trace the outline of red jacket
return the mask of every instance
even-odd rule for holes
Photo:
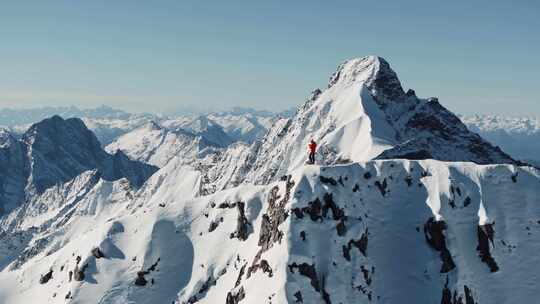
[[[311,153],[315,153],[316,152],[317,144],[314,142],[310,142],[308,145],[308,147]]]

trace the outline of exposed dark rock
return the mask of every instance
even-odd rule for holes
[[[355,184],[352,190],[354,192],[356,192],[360,190],[360,188],[358,184]]]
[[[318,197],[314,201],[310,202],[308,202],[308,207],[300,208],[293,208],[292,211],[298,219],[302,219],[304,217],[304,213],[309,214],[312,221],[316,221],[320,220],[322,221],[323,219],[321,215],[322,209],[322,204]]]
[[[411,187],[413,182],[412,176],[408,175],[405,179],[406,184],[407,182],[408,187]]]
[[[325,193],[323,198],[324,202],[324,204],[322,207],[322,215],[323,217],[327,217],[327,213],[329,209],[332,211],[333,218],[335,221],[342,220],[346,217],[345,216],[343,209],[339,208],[338,206],[333,199],[333,197],[332,193]]]
[[[341,220],[336,227],[337,232],[338,236],[344,236],[346,234],[347,230],[346,226],[343,220]]]
[[[46,274],[42,275],[41,276],[39,282],[41,284],[45,284],[49,282],[52,279],[53,275],[53,271],[51,268]]]
[[[369,286],[371,285],[372,281],[372,279],[370,271],[362,265],[361,267],[361,271],[363,275],[365,283]]]
[[[85,278],[85,271],[88,266],[88,264],[86,264],[82,266],[84,267],[79,268],[76,264],[73,274],[74,277],[73,277],[75,281],[79,281],[79,282],[84,280]]]
[[[269,264],[266,260],[261,260],[260,267],[263,271],[263,272],[268,274],[269,277],[271,277],[273,276],[273,272],[272,269]]]
[[[474,300],[471,289],[466,285],[464,286],[465,300],[465,304],[476,304],[478,303]]]
[[[219,225],[219,221],[211,221],[208,229],[208,232],[212,232],[216,230],[217,229]]]
[[[446,223],[443,221],[436,221],[433,217],[428,220],[424,226],[424,232],[427,243],[434,249],[440,253],[441,260],[442,262],[441,273],[446,273],[454,269],[456,266],[448,249],[446,245],[446,238],[443,231],[447,229]]]
[[[232,236],[237,238],[242,241],[243,241],[247,240],[248,236],[249,228],[249,223],[245,215],[245,203],[239,201],[236,205],[238,210],[237,227],[236,231],[234,232]]]
[[[295,303],[304,303],[303,300],[303,299],[302,295],[300,291],[296,292],[294,295],[295,299]]]
[[[101,249],[98,247],[96,247],[91,250],[92,255],[97,259],[104,258],[105,256]]]
[[[366,230],[362,235],[360,239],[356,241],[354,240],[350,240],[349,243],[349,248],[352,244],[353,245],[361,252],[363,256],[367,257],[368,236],[369,233],[367,228]]]
[[[247,264],[248,263],[244,264],[241,268],[235,284],[235,287],[237,287],[241,284],[242,278],[245,272],[247,265]]]
[[[464,207],[465,207],[469,206],[471,203],[471,198],[467,196],[464,201],[464,205],[463,203]]]
[[[357,248],[364,257],[368,257],[367,256],[368,237],[369,233],[367,228],[365,232],[364,232],[359,240],[355,240],[353,239],[349,240],[348,244],[343,246],[342,249],[344,258],[348,261],[352,260],[351,259],[350,250],[351,250],[353,246]]]
[[[387,191],[387,186],[388,186],[386,178],[385,178],[382,183],[380,181],[376,181],[375,184],[375,185],[379,190],[380,191],[382,196],[384,197],[386,195]]]
[[[306,239],[306,233],[305,231],[301,231],[300,233],[300,237],[302,240],[303,241],[307,240]]]
[[[236,207],[236,204],[234,203],[224,202],[220,204],[219,203],[218,208],[223,209],[231,209]]]
[[[366,172],[364,175],[365,180],[366,179],[370,179],[372,176],[370,172]]]
[[[452,292],[449,287],[449,282],[447,276],[445,285],[443,288],[442,295],[441,304],[464,304],[463,299],[463,295],[458,294],[458,292],[456,289],[452,294]],[[474,299],[472,292],[472,290],[466,285],[464,285],[464,290],[465,304],[477,304],[477,303]]]
[[[290,197],[290,193],[295,183],[292,181],[292,177],[290,175],[286,185],[284,197],[280,199],[278,193],[279,189],[277,186],[271,189],[268,201],[269,206],[266,214],[263,215],[262,219],[260,236],[258,244],[261,248],[263,252],[268,250],[275,242],[280,242],[283,236],[283,232],[279,230],[279,225],[285,221],[288,216],[288,212],[286,211],[285,206],[289,201]]]
[[[351,261],[351,257],[350,252],[351,247],[346,245],[343,245],[342,248],[343,253],[343,257],[348,261]]]
[[[158,258],[155,263],[150,266],[147,270],[148,273],[156,270],[158,265],[161,260],[162,259]]]
[[[273,271],[268,262],[269,261],[263,260],[260,261],[260,263],[252,265],[249,269],[246,277],[249,278],[250,278],[252,274],[257,272],[260,269],[270,277],[270,278],[273,277]]]
[[[245,292],[243,287],[239,287],[241,288],[236,291],[232,291],[227,294],[226,303],[227,304],[237,304],[245,298]]]
[[[512,181],[515,183],[517,183],[518,172],[517,172],[511,176]]]
[[[342,176],[340,176],[338,180],[338,183],[342,186],[344,187],[344,184]],[[347,180],[347,177],[345,177],[345,180]]]
[[[491,272],[498,272],[499,268],[495,260],[491,255],[490,250],[490,242],[493,246],[493,237],[494,235],[493,224],[487,224],[478,226],[477,230],[478,242],[477,250],[482,261],[487,264]]]
[[[325,177],[321,175],[319,178],[321,182],[321,183],[326,184],[331,184],[329,185],[335,186],[337,185],[337,181],[334,178],[330,177]]]
[[[138,272],[137,273],[137,277],[135,281],[135,285],[140,286],[146,286],[148,282],[145,278],[145,275],[148,273],[144,271],[140,271]]]
[[[454,304],[452,300],[452,293],[448,286],[448,277],[447,277],[445,285],[443,288],[442,295],[441,304]]]
[[[325,290],[324,285],[324,276],[322,281],[320,281],[315,268],[314,264],[310,265],[306,263],[299,264],[293,263],[288,266],[291,273],[295,273],[295,270],[298,270],[299,274],[306,277],[310,279],[310,284],[316,291],[320,293],[322,297],[326,304],[331,304],[330,300],[329,295]]]
[[[407,98],[408,97],[411,97],[416,96],[415,91],[412,89],[408,89],[406,93]]]

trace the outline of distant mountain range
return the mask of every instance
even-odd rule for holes
[[[431,303],[454,304],[496,303],[535,303],[538,297],[537,275],[540,270],[540,203],[540,170],[526,165],[474,132],[435,98],[419,98],[413,90],[405,90],[387,60],[373,55],[340,63],[325,89],[316,89],[291,116],[242,110],[228,112],[169,117],[122,114],[104,117],[95,110],[92,117],[68,118],[53,116],[32,124],[17,136],[5,128],[0,130],[0,303],[133,303],[142,304],[165,303],[183,304],[318,303]],[[316,164],[306,164],[306,147],[312,138],[319,144]],[[117,136],[103,137],[101,144],[88,126],[97,130],[119,129]],[[478,118],[470,123],[480,125],[487,119]]]

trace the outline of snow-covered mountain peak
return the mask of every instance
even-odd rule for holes
[[[305,164],[307,156],[307,143],[313,138],[318,144],[317,163],[330,165],[340,163],[359,162],[377,159],[434,159],[448,161],[470,161],[481,164],[507,163],[520,164],[500,149],[483,140],[480,136],[468,130],[458,117],[448,110],[435,98],[420,99],[411,89],[405,93],[396,74],[385,59],[375,56],[349,60],[342,64],[331,78],[329,87],[323,91],[316,89],[293,117],[277,120],[261,141],[254,144],[251,150],[244,157],[244,163],[238,167],[239,176],[234,179],[259,184],[266,184]],[[220,160],[225,162],[241,154],[235,147],[228,155],[221,156]],[[224,176],[220,172],[213,176]]]
[[[30,145],[38,143],[40,141],[48,142],[57,146],[68,145],[74,147],[78,145],[82,145],[92,150],[100,149],[100,144],[94,133],[87,128],[82,120],[78,118],[63,119],[61,116],[55,115],[32,125],[22,137],[23,141]]]
[[[104,151],[96,137],[79,118],[64,119],[59,116],[54,116],[31,126],[19,141],[6,132],[0,152],[0,214],[4,210],[10,210],[23,203],[31,196],[43,193],[48,189],[60,183],[68,182],[82,173],[91,170],[97,170],[103,179],[110,181],[126,178],[136,187],[141,186],[147,178],[155,172],[157,168],[131,160],[123,153],[111,155]]]
[[[390,65],[384,58],[377,56],[367,56],[365,57],[352,59],[346,61],[338,67],[337,71],[330,77],[329,87],[336,85],[345,86],[353,85],[359,83],[364,83],[373,95],[387,99],[397,101],[403,97],[405,93],[398,78],[396,73],[391,69]]]

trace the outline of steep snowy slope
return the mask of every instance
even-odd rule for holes
[[[33,125],[19,141],[9,134],[3,131],[0,136],[0,209],[9,210],[22,203],[29,196],[42,193],[47,189],[55,185],[69,181],[85,171],[97,169],[105,180],[115,180],[125,177],[136,186],[141,186],[150,175],[156,171],[155,167],[130,160],[126,155],[120,152],[110,155],[103,150],[94,134],[88,129],[80,119],[69,119],[65,120],[58,116],[55,116]]]
[[[0,302],[18,304],[38,299],[41,303],[154,303],[398,303],[405,299],[411,303],[533,303],[538,295],[537,289],[540,242],[539,172],[534,169],[518,168],[508,165],[481,166],[470,163],[452,163],[402,160],[398,161],[380,161],[331,167],[308,166],[268,186],[243,186],[199,198],[192,191],[199,175],[171,162],[150,179],[136,194],[123,181],[113,182],[98,181],[77,203],[68,203],[66,208],[44,224],[22,229],[16,234],[2,234],[0,285]],[[25,253],[18,258],[5,258],[11,247]]]
[[[482,115],[462,116],[461,118],[463,121],[472,131],[477,133],[494,144],[499,146],[515,158],[531,162],[538,166],[540,162],[540,120],[536,118],[527,118]]]
[[[220,147],[210,142],[203,136],[194,134],[181,129],[172,130],[165,128],[155,122],[151,122],[139,128],[122,136],[106,147],[106,150],[110,153],[114,153],[119,150],[122,151],[132,159],[147,163],[161,168],[167,164],[172,158],[179,157],[187,163],[191,163],[195,159],[213,151]]]
[[[397,76],[384,59],[374,56],[350,60],[340,65],[332,77],[326,90],[315,90],[305,103],[292,118],[278,120],[263,138],[253,144],[250,149],[239,154],[237,146],[230,152],[234,155],[244,155],[238,164],[234,179],[259,184],[264,184],[274,180],[291,170],[304,166],[307,156],[307,144],[312,137],[319,145],[317,163],[333,164],[380,159],[402,158],[409,159],[435,159],[449,161],[470,161],[481,164],[501,163],[520,164],[498,148],[493,146],[474,133],[469,131],[459,118],[440,105],[436,98],[419,99],[412,90],[404,92]],[[221,181],[220,162],[231,157],[224,152],[214,162],[217,172],[207,171],[210,187],[227,184]]]

